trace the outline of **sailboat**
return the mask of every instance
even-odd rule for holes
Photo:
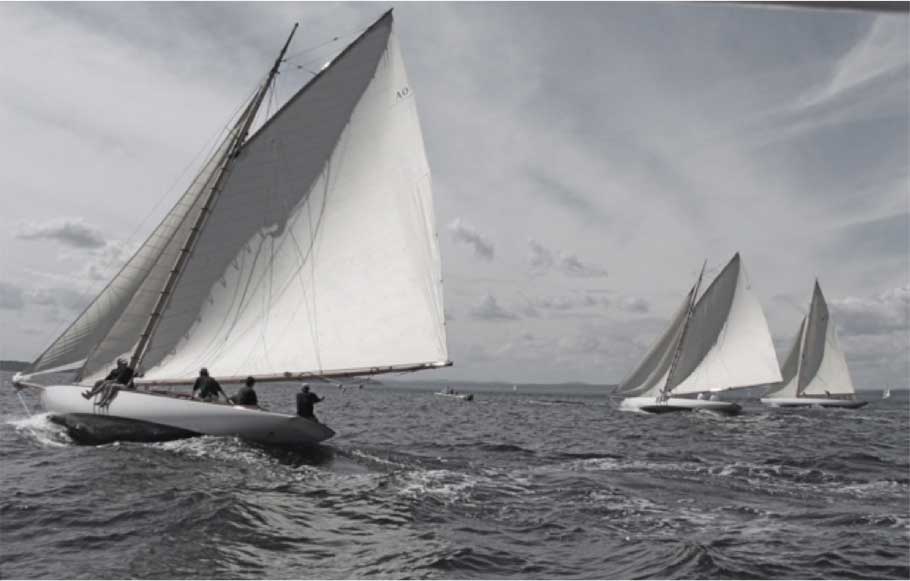
[[[440,260],[436,235],[430,174],[415,104],[389,10],[367,29],[252,133],[256,113],[269,92],[293,36],[292,32],[267,76],[193,183],[134,255],[85,310],[15,381],[18,387],[39,387],[45,408],[76,437],[95,442],[114,439],[149,441],[199,435],[237,436],[264,443],[311,444],[333,437],[334,431],[315,420],[257,409],[195,400],[174,390],[191,384],[203,365],[223,385],[243,382],[250,375],[259,383],[354,377],[448,366]],[[120,389],[109,403],[81,397],[82,389],[102,379],[118,358],[125,358],[136,372],[135,389]],[[32,378],[53,372],[69,372],[71,384],[41,386]]]
[[[883,401],[885,399],[889,399],[891,396],[891,390],[890,388],[886,388],[883,392],[882,397]]]
[[[793,346],[784,362],[781,381],[773,387],[761,402],[774,407],[796,407],[807,406],[849,408],[863,407],[868,402],[855,399],[855,392],[843,350],[839,346],[836,329],[830,318],[829,310],[819,284],[816,279],[808,315],[803,318]]]
[[[738,252],[700,296],[699,291],[704,274],[704,268],[673,318],[669,327],[653,346],[633,372],[620,384],[619,391],[627,396],[621,403],[621,410],[657,413],[704,410],[731,415],[741,412],[741,406],[733,402],[718,401],[716,392],[774,382],[781,379],[778,363],[765,317],[747,278]]]

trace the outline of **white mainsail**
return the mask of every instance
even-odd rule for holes
[[[836,395],[854,395],[855,391],[844,353],[839,344],[836,328],[830,318],[830,313],[818,281],[816,281],[808,315],[804,319],[795,343],[785,363],[784,374],[785,379],[768,394],[767,399]]]
[[[678,395],[718,391],[780,381],[781,377],[768,326],[760,305],[751,288],[737,253],[696,302],[687,318],[686,307],[689,301],[678,311],[670,327],[648,354],[640,366],[620,388],[624,393],[641,397]]]
[[[286,104],[228,160],[231,134],[187,193],[129,263],[85,313],[33,366],[33,371],[87,358],[80,377],[88,383],[102,375],[117,357],[134,350],[178,255],[201,212],[200,206],[217,183],[218,188],[192,249],[160,313],[139,367],[145,382],[190,382],[204,365],[219,379],[252,376],[263,379],[310,374],[366,373],[446,365],[447,358],[440,260],[433,212],[431,182],[416,107],[389,12],[363,33]]]

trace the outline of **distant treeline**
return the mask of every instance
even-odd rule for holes
[[[0,360],[0,371],[4,371],[17,372],[25,370],[30,364],[29,362],[9,360]]]

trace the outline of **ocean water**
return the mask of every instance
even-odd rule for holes
[[[617,411],[618,399],[595,390],[519,386],[518,391],[476,388],[474,403],[439,397],[419,385],[415,387],[317,388],[328,399],[317,407],[317,415],[339,434],[310,452],[268,448],[229,438],[204,437],[157,444],[76,445],[26,397],[32,416],[6,385],[0,391],[0,577],[5,578],[741,578],[909,578],[910,567],[910,411],[905,392],[856,410],[771,410],[747,401],[744,415],[731,418],[704,413],[656,416]],[[260,397],[271,410],[292,409],[294,385],[259,388]]]

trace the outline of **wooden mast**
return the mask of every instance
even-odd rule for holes
[[[137,371],[145,355],[151,338],[156,330],[162,314],[184,269],[213,206],[235,159],[242,149],[255,116],[277,73],[285,54],[298,27],[296,22],[277,59],[269,72],[267,79],[243,113],[239,122],[240,130],[234,135],[225,155],[221,161],[221,168],[215,183],[211,188],[167,278],[129,361],[129,366]]]

